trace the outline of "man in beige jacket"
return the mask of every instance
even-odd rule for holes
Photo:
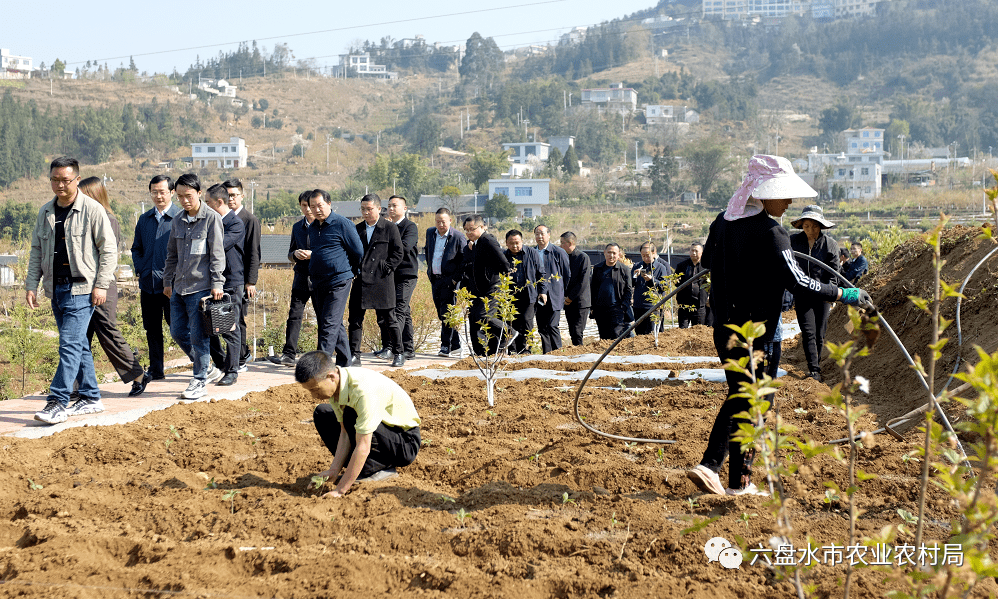
[[[60,157],[50,163],[50,181],[55,197],[40,209],[32,234],[30,258],[25,282],[27,306],[32,309],[39,307],[36,294],[40,280],[44,277],[44,290],[51,300],[59,335],[59,363],[50,388],[46,406],[34,415],[35,419],[47,424],[59,424],[71,416],[100,412],[104,410],[96,377],[87,331],[94,309],[105,302],[117,261],[116,239],[107,214],[99,203],[79,191],[79,164],[74,158]],[[73,384],[78,378],[80,398],[71,406],[67,406]]]

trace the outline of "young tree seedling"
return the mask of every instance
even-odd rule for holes
[[[230,510],[233,515],[234,513],[234,498],[241,492],[237,489],[232,489],[225,492],[222,496],[223,500],[227,500],[230,501]]]
[[[27,479],[29,483],[29,488],[32,490],[42,490],[43,486],[40,484],[35,483],[31,478]]]
[[[205,488],[202,490],[214,490],[218,488],[218,486],[216,482],[214,477],[212,477]]]
[[[311,477],[311,486],[317,490],[322,488],[322,487],[327,481],[329,477],[317,475]]]
[[[472,518],[472,517],[469,513],[465,511],[463,507],[458,510],[458,511],[455,515],[461,526],[464,527],[466,526],[466,520]]]
[[[254,434],[252,432],[248,431],[238,430],[239,434],[247,438],[247,439],[251,439],[251,445],[255,446],[256,442],[256,438]]]
[[[563,492],[562,497],[562,504],[573,503],[574,505],[575,501],[575,500],[570,498],[568,492]]]

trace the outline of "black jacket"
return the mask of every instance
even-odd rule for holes
[[[258,281],[258,275],[261,262],[261,227],[259,221],[244,205],[237,215],[242,220],[245,234],[243,249],[243,263],[245,284],[255,286]]]
[[[564,306],[565,290],[571,282],[571,269],[568,254],[558,244],[548,243],[548,258],[543,275],[546,280],[546,291],[550,307],[556,311],[562,310]]]
[[[631,306],[633,290],[630,273],[626,266],[620,260],[612,267],[608,266],[605,261],[593,267],[591,285],[592,309],[590,313],[591,318],[609,317],[612,313],[608,310],[615,307],[623,310],[628,323],[633,320],[633,311]],[[598,305],[599,297],[599,291],[605,277],[612,277],[617,303],[612,306]]]
[[[536,249],[528,246],[523,246],[522,251],[519,256],[514,256],[508,249],[503,252],[510,266],[510,274],[514,282],[514,292],[519,298],[525,294],[531,304],[536,302],[538,294],[547,293],[547,287],[543,280],[544,274],[541,270],[539,254]],[[514,260],[520,260],[520,264],[515,264]]]
[[[671,275],[670,270],[664,263],[657,260],[653,261],[651,265],[645,264],[643,260],[632,265],[631,274],[633,286],[633,300],[634,310],[636,315],[642,314],[652,307],[656,302],[651,302],[645,295],[649,288],[654,288],[659,295],[665,295],[665,291],[668,287],[667,277]],[[639,268],[650,272],[653,281],[647,281],[638,272]]]
[[[692,306],[694,311],[706,307],[708,298],[707,286],[704,278],[700,278],[689,286],[678,293],[676,297],[679,304],[683,306]],[[691,259],[686,259],[678,264],[675,271],[680,275],[676,285],[678,287],[696,275],[705,270],[703,264],[702,260],[694,265]]]
[[[225,278],[224,288],[231,289],[244,284],[243,252],[245,235],[243,221],[231,210],[222,218],[223,232],[223,247],[226,259],[226,264],[223,274]]]
[[[464,252],[467,247],[467,237],[458,229],[450,227],[441,262],[441,276],[452,279],[455,284],[461,281],[463,271]],[[433,257],[438,236],[436,227],[432,227],[426,230],[426,242],[424,251],[428,275],[433,276],[432,269]]]
[[[565,298],[572,299],[572,305],[582,309],[591,307],[591,286],[592,268],[588,255],[577,248],[569,256],[570,277],[565,291]]]
[[[806,232],[801,231],[790,236],[791,248],[795,251],[812,257],[826,264],[836,272],[842,272],[839,257],[839,250],[837,242],[823,231],[816,240],[813,246],[809,248]],[[825,269],[802,258],[797,258],[797,262],[803,272],[809,277],[825,283],[837,284],[837,278]]]
[[[397,226],[383,217],[379,217],[369,243],[367,237],[367,224],[363,220],[355,226],[365,252],[361,261],[359,276],[354,279],[352,293],[361,293],[361,309],[387,309],[394,308],[396,304],[396,292],[394,278],[394,272],[403,259],[403,247]]]
[[[488,233],[483,233],[471,248],[465,248],[464,257],[462,285],[478,298],[493,294],[497,289],[501,275],[509,271],[510,265],[494,236]]]
[[[418,277],[418,228],[416,224],[404,217],[399,223],[396,223],[401,239],[403,250],[403,258],[395,272],[395,277],[397,281],[403,279],[413,279]]]
[[[310,288],[308,276],[309,276],[309,270],[310,260],[298,260],[295,256],[295,252],[300,249],[307,250],[311,248],[308,233],[308,220],[304,217],[292,225],[291,238],[289,246],[288,259],[294,263],[293,269],[294,273],[292,289],[306,289]]]
[[[722,211],[711,225],[702,260],[704,267],[711,270],[711,308],[715,316],[715,329],[730,324],[742,325],[749,320],[766,323],[767,338],[772,339],[781,310],[784,289],[833,302],[838,294],[838,286],[825,284],[807,276],[794,259],[788,232],[765,212],[735,221],[725,221]]]

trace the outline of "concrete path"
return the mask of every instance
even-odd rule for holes
[[[179,400],[179,395],[188,385],[193,372],[188,369],[168,374],[164,380],[151,382],[144,393],[137,397],[127,397],[132,385],[119,382],[100,385],[105,412],[74,417],[59,425],[47,425],[33,419],[34,413],[44,407],[47,396],[42,393],[0,402],[0,436],[39,438],[73,427],[119,424],[134,421],[154,410],[160,410],[179,403],[192,403],[192,400]],[[206,396],[194,401],[227,400],[238,399],[249,393],[294,382],[293,369],[272,364],[264,359],[248,364],[248,371],[240,374],[236,384],[226,387],[208,384]],[[447,366],[456,362],[457,358],[447,358],[429,354],[417,354],[416,358],[406,362],[406,369],[422,369],[434,365]],[[389,369],[390,363],[366,353],[362,355],[363,366],[380,372]],[[180,360],[175,363],[166,364],[168,368],[190,366],[189,360]]]

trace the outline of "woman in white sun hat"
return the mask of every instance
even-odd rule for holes
[[[796,252],[807,255],[822,262],[836,272],[840,271],[839,249],[836,241],[823,230],[832,228],[836,225],[825,219],[821,207],[817,205],[810,205],[805,207],[800,217],[792,222],[792,226],[803,231],[790,236],[791,248]],[[809,293],[795,294],[795,304],[798,321],[801,327],[801,342],[805,355],[809,376],[818,382],[822,380],[820,365],[830,307],[830,303]],[[798,265],[806,275],[823,283],[834,284],[836,279],[832,273],[803,258],[797,258]]]
[[[746,356],[746,350],[728,345],[733,332],[726,325],[743,325],[746,321],[765,322],[766,334],[754,342],[754,350],[763,352],[773,339],[780,313],[784,289],[829,301],[840,301],[852,305],[869,305],[871,297],[860,289],[842,289],[810,278],[799,267],[794,257],[787,231],[773,217],[781,217],[795,198],[813,198],[818,194],[795,174],[789,161],[782,157],[757,155],[750,158],[747,175],[725,209],[711,225],[702,260],[711,273],[710,302],[715,315],[714,342],[719,358],[724,362]],[[749,410],[748,399],[732,396],[739,392],[739,384],[748,378],[727,370],[728,395],[718,412],[701,463],[687,473],[691,481],[707,493],[739,495],[761,493],[751,479],[751,467],[755,451],[743,452],[740,444],[730,439],[740,422],[734,415]],[[730,452],[728,490],[721,484],[718,472]]]

